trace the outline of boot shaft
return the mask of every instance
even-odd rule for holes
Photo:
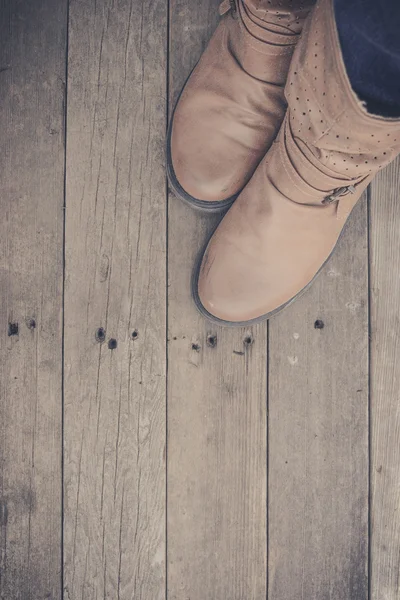
[[[242,0],[248,12],[260,27],[264,27],[269,28],[279,33],[300,34],[305,20],[315,3],[315,0]]]
[[[224,15],[227,40],[231,51],[243,69],[250,75],[260,80],[280,86],[285,84],[291,60],[305,19],[315,0],[306,0],[302,3],[298,0],[265,0],[224,0],[220,6],[220,14]]]
[[[391,162],[400,151],[400,121],[369,114],[352,89],[343,61],[334,13],[333,0],[318,0],[314,10],[305,24],[301,38],[294,53],[285,90],[288,107],[284,126],[281,131],[282,143],[289,160],[297,174],[312,187],[322,190],[337,187],[364,187],[377,171]],[[360,195],[354,192],[354,202]],[[302,201],[298,195],[298,201],[306,202],[307,195]],[[331,185],[336,179],[337,185]]]

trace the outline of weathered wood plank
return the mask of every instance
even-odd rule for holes
[[[334,256],[310,291],[280,316],[270,322],[269,453],[269,598],[291,600],[366,600],[368,596],[368,265],[366,204],[364,200],[357,208]]]
[[[370,232],[371,258],[370,280],[371,292],[371,479],[371,600],[400,600],[400,384],[400,321],[399,317],[400,295],[399,261],[400,253],[400,221],[399,200],[400,178],[400,159],[397,160],[377,177],[371,186]]]
[[[169,285],[168,432],[167,460],[168,466],[168,599],[173,600],[202,600],[209,598],[215,600],[259,600],[266,597],[266,325],[250,329],[228,330],[215,327],[198,315],[190,296],[190,278],[195,259],[216,222],[215,218],[205,217],[185,206],[171,195],[169,199]],[[187,76],[198,58],[217,22],[217,3],[213,0],[189,4],[183,0],[172,0],[170,10],[170,109],[173,104]],[[246,345],[245,340],[251,334],[253,343]]]
[[[0,195],[1,210],[0,233],[0,599],[5,600],[61,598],[61,478],[62,320],[64,157],[64,108],[66,53],[66,0],[30,2],[7,0],[0,5],[0,136],[1,140]]]
[[[75,0],[70,4],[68,91],[66,236],[65,363],[65,593],[69,600],[105,598],[124,600],[135,598],[158,600],[165,598],[165,455],[166,321],[166,192],[164,162],[166,102],[167,7],[164,0]]]

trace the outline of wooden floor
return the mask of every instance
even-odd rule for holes
[[[196,214],[176,200],[166,186],[164,149],[167,120],[182,85],[218,21],[216,0],[69,0],[2,0],[0,15],[0,440],[0,600],[400,600],[400,161],[380,174],[357,209],[336,254],[312,289],[296,304],[268,324],[237,330],[218,329],[198,316],[190,297],[189,281],[193,263],[216,219]]]

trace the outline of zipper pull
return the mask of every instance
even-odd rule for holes
[[[219,7],[219,15],[222,16],[229,12],[231,10],[236,13],[236,5],[235,0],[223,0]]]

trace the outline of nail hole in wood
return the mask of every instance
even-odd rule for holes
[[[324,328],[324,326],[325,326],[323,321],[319,319],[317,319],[314,324],[314,328],[316,329],[320,329],[320,330]]]
[[[101,343],[105,341],[105,332],[104,328],[101,327],[97,329],[95,335],[96,340]]]
[[[35,319],[31,318],[29,319],[27,319],[26,323],[28,328],[31,330],[35,329],[36,327],[36,323]]]
[[[138,337],[138,332],[139,331],[135,330],[131,333],[131,336],[132,340],[136,340]]]
[[[9,323],[8,328],[8,336],[14,336],[18,335],[19,332],[19,328],[18,323]]]
[[[191,345],[192,350],[193,350],[197,352],[199,352],[201,348],[199,344],[195,343],[192,343],[192,347]]]
[[[217,343],[217,335],[213,334],[211,334],[207,336],[207,344],[208,346],[213,348],[216,347]]]
[[[245,337],[243,342],[245,346],[250,346],[253,342],[253,338],[251,336],[247,336]]]
[[[111,338],[108,343],[108,347],[111,351],[112,350],[117,348],[117,340],[113,338]]]

